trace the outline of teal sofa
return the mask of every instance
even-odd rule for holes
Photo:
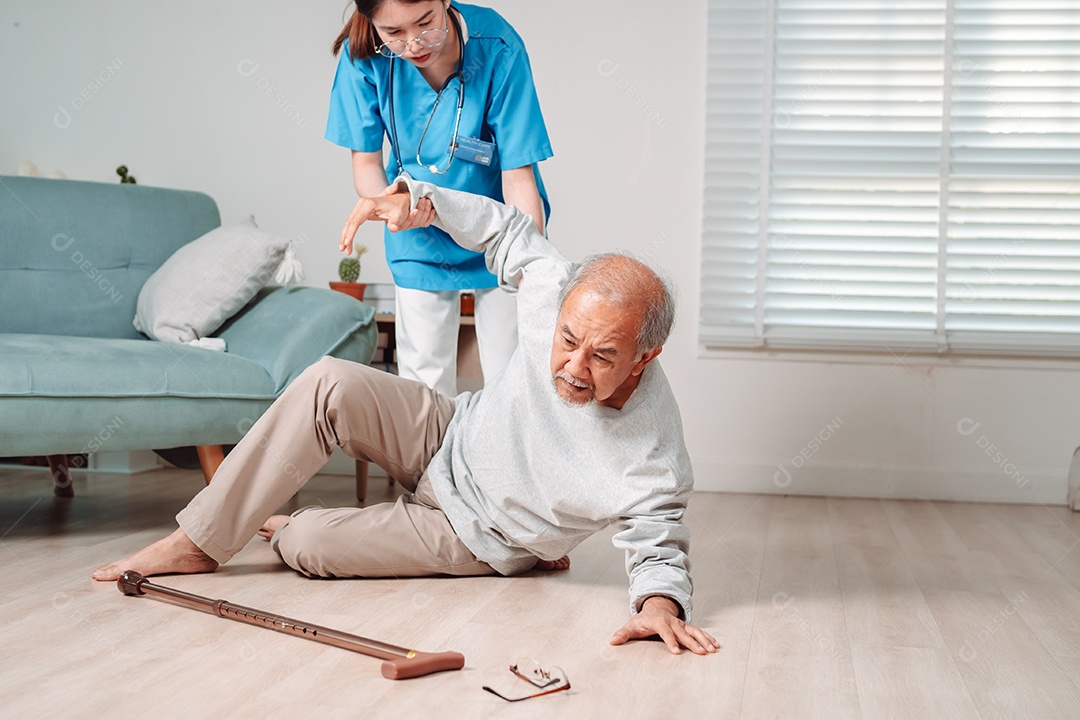
[[[343,294],[313,287],[267,288],[214,334],[227,342],[227,352],[150,340],[132,327],[139,292],[146,279],[179,248],[221,224],[216,203],[206,194],[141,186],[0,176],[0,456],[48,456],[57,495],[72,495],[66,454],[196,446],[207,482],[222,459],[221,446],[236,443],[291,381],[324,354],[364,363],[371,359],[378,341],[373,308]]]

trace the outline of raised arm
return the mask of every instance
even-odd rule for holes
[[[414,180],[405,173],[392,188],[393,193],[379,198],[362,198],[347,221],[341,239],[341,250],[351,249],[352,239],[360,225],[369,220],[386,221],[391,231],[396,232],[421,199],[429,199],[435,211],[434,225],[446,231],[456,243],[467,249],[484,253],[488,269],[498,277],[501,285],[513,289],[520,283],[525,266],[538,260],[551,259],[561,262],[567,262],[538,230],[532,219],[517,209],[482,196],[442,188]]]
[[[352,151],[352,159],[354,183],[359,199],[354,209],[355,213],[364,198],[372,198],[387,194],[394,194],[394,188],[388,187],[383,162],[382,149],[372,152]],[[397,231],[426,227],[434,220],[434,213],[429,200],[415,205],[407,218],[396,224]],[[347,247],[351,253],[351,237]],[[340,249],[345,250],[344,246]]]
[[[393,233],[402,229],[409,219],[411,207],[410,196],[406,193],[392,193],[373,197],[361,197],[347,219],[339,243],[339,250],[351,254],[355,234],[364,223],[371,221],[384,221]]]

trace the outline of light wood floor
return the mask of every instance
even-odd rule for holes
[[[112,584],[93,583],[87,575],[98,564],[121,557],[174,529],[173,516],[202,485],[199,473],[168,469],[136,476],[85,475],[76,480],[74,500],[53,499],[46,471],[0,470],[0,717],[198,717],[307,718],[314,717],[563,718],[1080,718],[1080,517],[1063,508],[711,494],[696,494],[691,505],[696,621],[720,639],[724,648],[714,657],[670,656],[652,640],[612,649],[606,640],[627,618],[626,579],[621,557],[605,532],[576,549],[568,573],[505,578],[319,581],[303,578],[281,565],[266,543],[256,538],[233,562],[212,575],[164,578],[160,583],[422,650],[460,650],[468,660],[465,670],[396,683],[380,677],[378,660],[150,600],[122,596]],[[482,684],[505,680],[505,666],[517,657],[531,657],[566,668],[573,690],[512,705],[481,691]],[[317,477],[294,502],[301,504],[351,505],[349,478]],[[373,477],[372,501],[391,490]]]

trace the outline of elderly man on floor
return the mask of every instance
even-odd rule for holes
[[[566,261],[517,209],[477,196],[443,189],[402,176],[393,194],[360,203],[346,225],[341,244],[347,250],[358,227],[368,220],[385,220],[393,231],[413,212],[431,218],[465,248],[484,252],[487,264],[503,286],[518,292],[519,346],[507,368],[480,392],[448,398],[422,385],[358,364],[324,357],[290,385],[223,462],[213,480],[177,516],[179,530],[128,558],[95,570],[95,580],[114,580],[126,569],[144,574],[210,572],[239,552],[258,530],[291,568],[312,577],[398,577],[432,575],[514,575],[536,568],[548,570],[568,568],[567,553],[592,534],[613,523],[619,528],[612,542],[626,553],[632,619],[612,636],[613,645],[658,634],[673,654],[683,647],[702,655],[720,647],[711,635],[689,624],[692,587],[688,567],[689,529],[681,522],[693,482],[677,404],[657,359],[674,319],[673,297],[663,282],[642,263],[621,255],[596,256],[579,265]],[[271,516],[325,464],[336,445],[353,457],[380,465],[412,494],[366,508],[305,508],[290,516]]]

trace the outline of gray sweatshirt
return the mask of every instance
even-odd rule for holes
[[[526,571],[539,559],[557,560],[591,535],[613,523],[619,527],[612,544],[625,551],[632,614],[649,595],[667,595],[682,607],[685,620],[690,620],[692,586],[688,571],[689,529],[681,522],[694,481],[677,405],[665,375],[655,359],[646,367],[637,388],[619,411],[592,403],[582,407],[567,406],[556,393],[550,369],[550,354],[559,309],[557,296],[574,268],[536,229],[532,219],[513,208],[479,196],[444,189],[406,177],[414,205],[421,196],[431,199],[437,214],[436,224],[467,250],[484,251],[488,267],[505,288],[517,291],[519,345],[504,373],[487,380],[482,392],[460,394],[443,445],[428,467],[429,479],[446,516],[462,541],[477,557],[505,576]]]

